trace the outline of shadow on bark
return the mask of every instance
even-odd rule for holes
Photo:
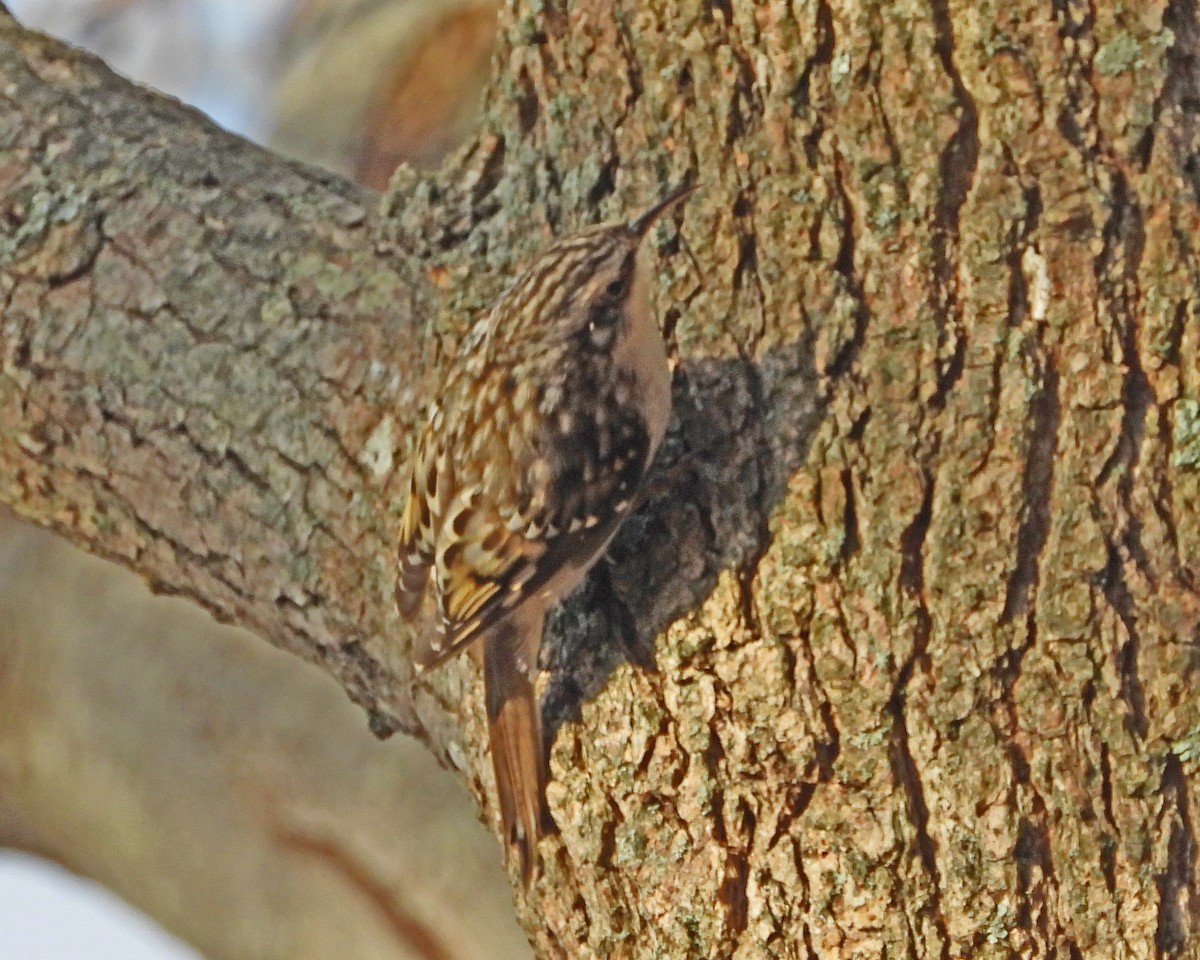
[[[550,673],[542,705],[550,743],[562,722],[579,721],[581,704],[599,694],[616,668],[624,662],[655,670],[654,641],[670,624],[696,607],[711,591],[722,571],[738,571],[745,583],[743,616],[750,621],[749,582],[767,545],[769,515],[785,494],[788,476],[802,465],[824,409],[823,386],[814,364],[809,337],[766,352],[761,364],[744,359],[685,362],[676,373],[673,423],[649,478],[647,502],[622,526],[605,559],[549,618],[541,663]]]

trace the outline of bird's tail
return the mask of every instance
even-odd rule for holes
[[[528,671],[506,646],[504,630],[484,641],[484,665],[490,746],[506,846],[517,855],[522,881],[527,884],[532,874],[539,839],[555,829],[545,801],[547,770],[539,707]]]

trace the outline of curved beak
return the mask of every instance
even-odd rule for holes
[[[628,223],[628,228],[636,237],[641,238],[645,236],[653,225],[668,211],[688,198],[698,188],[695,186],[684,186],[675,189],[662,199]]]

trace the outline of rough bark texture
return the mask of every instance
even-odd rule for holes
[[[586,588],[550,626],[547,709],[559,720],[550,801],[563,834],[543,845],[547,872],[519,907],[542,956],[804,957],[1196,956],[1199,916],[1196,844],[1200,711],[1191,692],[1200,644],[1200,317],[1197,307],[1197,13],[1194,3],[981,2],[611,3],[521,4],[507,14],[484,131],[458,161],[428,180],[402,173],[391,184],[382,225],[396,262],[378,256],[363,196],[241,146],[43,42],[3,33],[2,166],[12,240],[0,252],[0,287],[7,301],[0,359],[0,496],[22,511],[326,665],[379,720],[420,732],[483,790],[478,685],[469,665],[452,666],[410,696],[403,639],[389,605],[396,484],[417,410],[456,334],[551,233],[621,213],[687,177],[702,184],[679,229],[661,228],[659,302],[685,359],[665,461],[686,461],[613,545],[615,604]],[[658,674],[625,667],[609,641],[626,614],[639,633],[658,637]]]
[[[4,331],[0,364],[0,495],[21,512],[142,573],[160,589],[198,600],[220,619],[246,624],[284,647],[325,663],[364,704],[390,697],[408,728],[419,727],[410,710],[389,688],[409,671],[393,643],[394,670],[367,653],[368,641],[385,636],[391,569],[389,489],[424,383],[410,266],[380,253],[373,244],[375,195],[313,170],[286,163],[219,130],[183,106],[136,90],[82,54],[0,23],[0,192],[6,229],[0,237]]]

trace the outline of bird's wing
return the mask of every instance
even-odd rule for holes
[[[632,504],[636,488],[647,467],[650,441],[645,421],[637,411],[596,400],[605,410],[603,417],[593,408],[567,431],[555,422],[554,435],[533,437],[529,466],[512,484],[489,482],[487,475],[477,483],[457,489],[439,520],[416,516],[413,529],[435,526],[436,548],[413,552],[424,566],[421,577],[432,574],[437,613],[414,655],[421,668],[429,669],[451,657],[531,597],[555,586],[554,575],[571,566],[581,578]],[[537,665],[524,664],[531,672]]]
[[[427,428],[419,442],[413,458],[407,499],[402,517],[398,548],[399,572],[395,590],[396,606],[405,621],[414,622],[422,611],[436,544],[435,511],[438,504],[439,488],[439,455],[434,445],[431,429]]]

